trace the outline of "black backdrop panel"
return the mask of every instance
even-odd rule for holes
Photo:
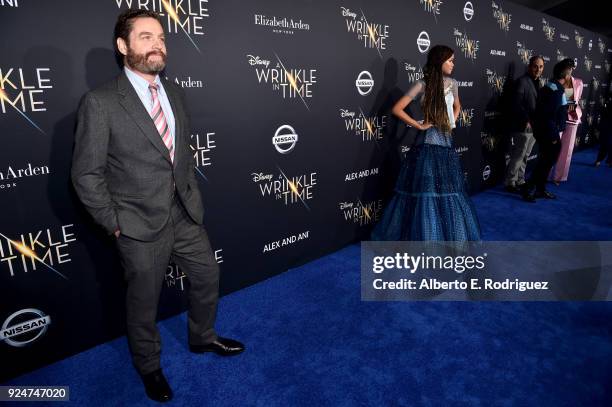
[[[507,147],[501,111],[507,86],[524,71],[528,56],[541,53],[546,59],[545,77],[549,77],[555,61],[567,56],[578,59],[575,75],[586,82],[582,103],[586,112],[578,136],[581,146],[596,142],[599,111],[608,92],[611,49],[607,38],[507,2],[471,1],[312,1],[126,0],[82,1],[0,0],[2,55],[0,59],[0,133],[4,144],[0,151],[0,299],[0,360],[4,361],[0,379],[7,379],[124,334],[123,281],[112,241],[93,225],[70,187],[69,176],[76,108],[82,95],[116,76],[120,69],[112,46],[112,31],[117,14],[128,7],[155,9],[163,14],[169,57],[165,76],[184,88],[192,121],[192,147],[206,211],[206,225],[222,272],[221,293],[231,292],[321,256],[369,234],[393,188],[402,155],[409,149],[415,132],[390,116],[390,107],[421,75],[428,47],[441,42],[456,49],[455,78],[460,82],[461,116],[454,138],[472,192],[498,183],[505,164]],[[171,316],[184,309],[188,282],[180,270],[170,265],[161,301],[160,318]],[[164,2],[178,14],[178,23],[169,17]]]

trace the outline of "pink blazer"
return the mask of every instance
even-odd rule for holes
[[[583,82],[581,79],[572,77],[572,81],[574,93],[574,99],[577,103],[576,105],[575,112],[568,114],[568,122],[575,124],[581,123],[582,111],[579,102],[582,96],[583,88]]]

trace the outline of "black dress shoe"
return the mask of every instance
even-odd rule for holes
[[[173,393],[161,369],[155,371],[141,376],[145,389],[147,396],[151,399],[155,401],[162,402],[166,402],[171,400],[173,396]]]
[[[533,193],[528,192],[526,193],[522,193],[522,199],[527,202],[531,203],[535,203],[536,201],[536,199]]]
[[[205,345],[190,345],[189,347],[191,352],[196,353],[200,353],[213,352],[219,355],[224,356],[231,356],[236,355],[244,351],[244,345],[238,341],[226,338],[218,337],[217,340]]]
[[[532,191],[532,187],[525,183],[520,185],[519,189],[523,200],[530,203],[535,203],[536,201],[535,197]]]
[[[517,186],[512,185],[508,185],[504,187],[505,191],[511,193],[516,194],[520,194],[521,192],[521,188]]]
[[[536,191],[535,194],[535,198],[554,199],[558,198],[552,193],[548,191],[544,190],[545,191]]]

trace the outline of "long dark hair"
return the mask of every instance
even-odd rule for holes
[[[427,62],[424,69],[425,92],[422,104],[425,122],[429,122],[444,132],[451,132],[451,127],[445,102],[442,64],[454,55],[454,51],[450,47],[443,45],[435,45],[429,52],[427,56]]]

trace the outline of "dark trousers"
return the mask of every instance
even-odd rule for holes
[[[557,160],[561,150],[561,144],[560,140],[540,139],[538,141],[538,158],[535,167],[527,184],[528,188],[531,189],[535,187],[536,191],[541,192],[545,191],[547,179],[550,172]]]
[[[158,302],[167,267],[171,259],[185,273],[190,283],[188,321],[189,343],[193,345],[202,345],[216,340],[217,336],[214,328],[218,299],[219,268],[216,262],[206,233],[203,227],[194,223],[189,217],[179,200],[175,199],[168,222],[155,241],[147,242],[139,241],[122,235],[116,240],[127,283],[127,296],[126,301],[128,341],[134,365],[140,374],[147,374],[160,368],[161,339],[156,324]]]

